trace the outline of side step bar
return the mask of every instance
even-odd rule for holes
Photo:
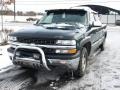
[[[37,47],[29,46],[19,46],[15,49],[13,57],[13,62],[16,58],[16,53],[18,49],[25,49],[36,50],[41,54],[43,65],[46,69],[50,71],[51,70],[48,66],[46,60],[44,52],[41,48]],[[29,61],[29,58],[28,59]]]

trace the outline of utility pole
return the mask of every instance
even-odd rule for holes
[[[1,6],[1,24],[0,37],[0,44],[3,43],[3,39],[4,41],[3,36],[3,30],[4,32],[3,27],[3,22],[4,24],[3,17],[3,12],[4,0],[1,0],[1,4],[0,2]],[[1,52],[1,48],[0,51]],[[0,54],[1,54],[2,53],[0,53]]]
[[[3,19],[3,12],[4,0],[1,0],[1,29],[3,32],[3,22],[4,24]]]
[[[14,22],[16,19],[16,0],[14,0]]]

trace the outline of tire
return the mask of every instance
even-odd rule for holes
[[[101,51],[104,51],[104,44],[103,42],[100,46]]]
[[[102,43],[99,47],[101,50],[102,51],[104,51],[105,47],[105,42],[106,36],[104,40]]]
[[[75,72],[75,76],[77,77],[81,77],[85,74],[87,65],[88,55],[87,50],[84,46],[81,51],[79,64],[78,67],[78,68]]]

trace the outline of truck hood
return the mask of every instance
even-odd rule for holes
[[[80,35],[84,33],[85,29],[85,28],[84,26],[78,27],[77,25],[77,27],[73,25],[65,24],[59,24],[61,25],[55,24],[49,24],[51,25],[45,24],[47,25],[34,26],[28,27],[20,30],[9,35],[11,36],[20,37],[28,38],[32,38],[47,39],[63,39],[61,40],[65,39],[69,40],[73,39],[77,39]]]

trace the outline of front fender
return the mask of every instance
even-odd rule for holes
[[[86,37],[80,41],[80,48],[84,46],[86,43],[90,42],[91,44],[91,39],[89,35],[88,37]]]

